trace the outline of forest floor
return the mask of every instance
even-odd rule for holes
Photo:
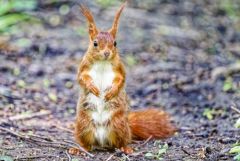
[[[239,116],[237,109],[240,109],[240,31],[235,29],[240,25],[231,21],[224,9],[219,9],[214,0],[210,2],[197,1],[186,1],[182,3],[178,1],[152,1],[141,2],[133,1],[129,3],[120,20],[120,31],[118,35],[118,46],[127,69],[126,89],[131,101],[132,109],[152,107],[160,108],[167,111],[172,116],[172,120],[179,130],[177,134],[169,139],[157,141],[155,140],[135,142],[131,145],[135,152],[129,156],[120,152],[98,151],[91,152],[94,156],[93,158],[88,155],[72,156],[66,152],[68,148],[75,145],[73,135],[71,131],[75,118],[75,109],[78,96],[79,86],[76,81],[76,74],[80,58],[88,48],[88,37],[85,19],[80,13],[77,2],[61,1],[53,4],[46,1],[40,1],[37,11],[34,11],[35,15],[41,19],[43,23],[21,24],[21,30],[15,29],[15,34],[9,40],[12,45],[19,46],[13,51],[1,51],[0,56],[0,160],[5,160],[6,156],[18,160],[77,160],[157,160],[161,158],[165,160],[209,160],[213,161],[226,160],[233,160],[233,155],[228,153],[233,144],[240,140],[240,129],[235,128],[234,125]],[[94,14],[97,25],[103,29],[110,28],[114,14],[117,10],[119,3],[112,7],[102,9],[92,1],[87,4]],[[63,5],[72,7],[67,14],[59,9]]]

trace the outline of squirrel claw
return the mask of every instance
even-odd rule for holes
[[[105,96],[105,101],[108,101],[113,98],[114,95],[112,91],[108,92]]]
[[[99,96],[99,92],[100,93],[98,89],[96,89],[98,88],[93,85],[89,85],[88,88],[90,91],[92,93],[97,96]]]
[[[105,96],[105,101],[109,101],[110,100],[116,95],[117,91],[118,90],[114,87],[110,87],[112,88],[108,88],[107,91],[108,91]]]
[[[110,93],[107,93],[105,96],[105,101],[109,101],[111,98],[112,97]]]

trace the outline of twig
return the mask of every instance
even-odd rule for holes
[[[4,128],[0,126],[0,130],[7,132],[13,135],[23,139],[26,140],[30,141],[34,141],[36,144],[40,145],[42,145],[38,143],[40,143],[44,144],[46,146],[47,144],[58,148],[61,147],[61,148],[65,148],[65,149],[70,147],[77,148],[75,147],[76,146],[80,149],[82,151],[91,157],[94,157],[94,155],[88,152],[82,147],[79,145],[73,142],[69,141],[65,141],[65,143],[62,142],[58,142],[50,138],[49,137],[49,142],[36,139],[33,138],[35,137],[40,138],[44,140],[46,139],[40,136],[34,135],[30,136],[32,135],[23,135],[13,131],[6,128]],[[74,143],[75,146],[69,145]],[[68,145],[67,142],[69,143],[71,143],[69,144]]]
[[[179,130],[186,131],[192,131],[193,129],[189,127],[180,127]]]
[[[85,149],[78,144],[74,142],[67,140],[61,140],[67,143],[73,144],[74,145],[78,147],[78,149],[79,149],[90,156],[90,157],[94,157],[94,155],[85,150]]]
[[[65,152],[66,156],[67,154],[68,161],[71,161],[72,160],[70,155],[69,154],[67,149]]]
[[[135,144],[140,144],[142,142],[140,141],[134,140],[130,141]]]
[[[66,145],[74,148],[78,147],[78,149],[79,149],[85,153],[92,157],[94,157],[94,155],[85,150],[85,149],[78,144],[74,142],[68,140],[62,139],[61,141],[65,142],[65,144],[61,142],[57,142],[57,141],[53,139],[40,136],[36,135],[32,134],[34,135],[30,135],[30,136],[35,137],[49,141],[53,143],[53,144]],[[49,143],[47,142],[42,142],[45,143]],[[37,141],[39,141],[38,139]]]
[[[130,161],[130,159],[127,155],[123,154],[126,159]]]
[[[229,106],[232,108],[230,109],[232,109],[239,114],[240,114],[240,110],[235,107],[237,106],[234,105]]]
[[[146,144],[152,139],[152,134],[142,145],[141,143],[142,146]]]
[[[30,114],[27,115],[25,114],[16,115],[9,118],[9,120],[13,121],[20,120],[29,119],[35,117],[44,116],[42,115],[47,115],[51,114],[51,111],[45,110],[44,110]]]
[[[35,139],[30,135],[25,135],[27,134],[23,135],[13,131],[6,128],[0,127],[0,130],[7,132],[22,139],[34,142],[39,145],[44,144],[46,146],[47,143],[48,145],[51,144],[51,146],[58,148],[60,147],[62,148],[66,148],[69,146],[65,144],[65,145],[60,143],[54,142],[50,141],[52,142],[48,142]],[[40,136],[39,137],[40,139]],[[39,144],[40,143],[42,144]]]
[[[7,132],[20,138],[26,139],[26,137],[24,137],[24,136],[13,131],[6,128],[4,128],[0,126],[0,130]]]
[[[113,158],[112,157],[116,154],[115,153],[111,155],[110,155],[106,161],[111,161],[109,160]]]
[[[56,125],[51,125],[61,130],[63,130],[70,133],[73,133],[73,130],[71,130],[62,126],[58,124],[54,124]]]
[[[191,156],[191,153],[190,153],[185,149],[182,147],[181,146],[181,150],[185,153]]]
[[[140,155],[144,153],[146,151],[138,151],[140,152],[136,152],[129,155],[132,156],[134,156],[135,157]]]
[[[239,63],[236,63],[232,64],[228,65],[230,66],[222,67],[217,67],[214,69],[213,70],[211,73],[211,78],[214,83],[220,75],[224,75],[225,76],[229,75],[233,73],[239,72],[240,70],[240,65]]]
[[[33,156],[21,157],[16,157],[15,160],[29,160],[43,158],[47,158],[52,157],[59,158],[59,156],[53,155],[41,155],[37,156]]]
[[[42,110],[44,111],[41,111],[27,115],[25,114],[21,114],[10,117],[6,120],[0,120],[0,124],[5,123],[3,122],[14,121],[28,119],[35,117],[37,117],[51,114],[51,111],[46,110]]]
[[[0,96],[4,97],[8,99],[19,100],[23,99],[22,98],[14,96],[10,96],[2,93],[0,93]]]

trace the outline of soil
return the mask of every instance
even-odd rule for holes
[[[1,51],[0,57],[0,157],[9,156],[16,160],[77,160],[127,160],[158,160],[157,155],[161,145],[168,144],[168,150],[160,156],[164,160],[208,160],[212,161],[227,160],[233,160],[233,155],[228,153],[233,144],[240,140],[240,129],[235,128],[234,125],[240,114],[232,108],[240,108],[240,74],[239,65],[240,55],[239,44],[240,40],[239,21],[233,21],[223,9],[219,8],[217,0],[207,1],[154,0],[141,2],[136,0],[130,1],[121,18],[120,29],[118,36],[118,46],[123,60],[127,69],[127,75],[126,88],[130,98],[132,109],[154,107],[162,109],[171,114],[173,122],[180,129],[174,137],[164,140],[137,141],[130,145],[134,148],[135,152],[129,156],[117,151],[93,151],[94,156],[92,159],[89,155],[72,156],[67,153],[67,149],[73,144],[74,140],[71,130],[75,117],[75,109],[78,96],[79,86],[76,81],[76,74],[79,61],[88,46],[87,25],[79,10],[79,1],[61,1],[54,3],[41,0],[33,14],[42,20],[36,23],[21,23],[16,33],[10,37],[9,44],[19,46],[16,51]],[[97,25],[102,29],[110,28],[114,15],[120,3],[104,8],[94,1],[84,1],[93,12]],[[70,6],[70,11],[66,14],[60,14],[59,9],[63,5]],[[157,156],[148,158],[145,153],[150,153]],[[232,70],[232,66],[238,66],[238,70]],[[11,133],[4,129],[9,129],[18,133]],[[20,39],[28,43],[19,44]],[[34,117],[35,113],[40,114]]]

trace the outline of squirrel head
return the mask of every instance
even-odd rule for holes
[[[88,52],[92,58],[94,58],[96,60],[110,60],[116,56],[118,52],[117,53],[117,48],[116,35],[118,30],[119,20],[121,14],[126,4],[126,1],[125,3],[121,5],[120,9],[116,13],[112,27],[107,31],[100,31],[96,26],[95,21],[94,23],[94,18],[92,14],[88,8],[86,6],[80,5],[80,8],[82,13],[86,18],[88,23],[89,33],[90,42],[88,50]]]

